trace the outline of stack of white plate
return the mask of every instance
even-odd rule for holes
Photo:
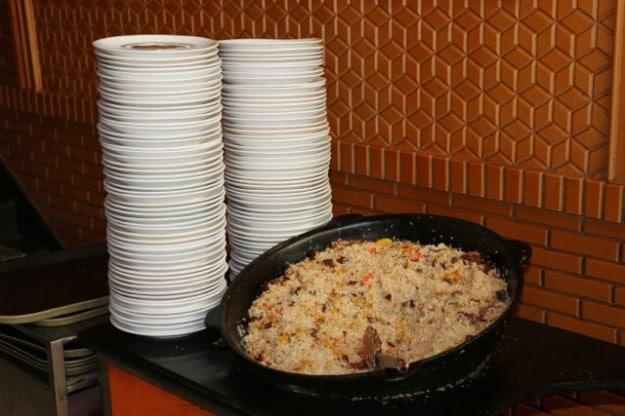
[[[219,53],[222,60],[223,76],[222,102],[223,106],[223,131],[225,150],[225,179],[228,221],[227,230],[230,248],[230,273],[231,278],[259,255],[281,241],[327,222],[332,218],[331,192],[328,174],[330,158],[330,138],[326,107],[326,85],[324,75],[324,49],[320,39],[275,40],[265,39],[236,39],[219,42]]]
[[[221,63],[216,42],[205,38],[169,35],[135,35],[106,38],[94,42],[98,65],[100,99],[98,128],[101,146],[106,198],[104,207],[107,220],[107,245],[109,253],[110,319],[117,328],[131,333],[159,337],[179,336],[203,329],[206,312],[220,302],[227,283],[226,216],[220,94],[222,82]]]

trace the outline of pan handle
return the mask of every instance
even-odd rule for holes
[[[519,260],[520,264],[524,265],[528,264],[532,254],[532,249],[530,245],[524,242],[519,240],[511,239],[507,240],[507,244],[514,256]]]

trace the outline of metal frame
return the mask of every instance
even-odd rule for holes
[[[73,324],[56,327],[44,327],[31,324],[12,326],[18,330],[46,347],[48,366],[48,382],[51,404],[56,416],[69,416],[69,395],[73,392],[98,384],[98,370],[80,377],[68,377],[65,370],[65,344],[77,340],[79,331],[108,320],[108,315],[104,315]]]

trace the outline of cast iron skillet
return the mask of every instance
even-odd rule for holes
[[[336,219],[325,225],[287,240],[264,253],[242,270],[230,284],[219,306],[208,312],[206,319],[207,328],[219,330],[226,344],[255,370],[281,388],[309,394],[339,395],[390,394],[400,390],[419,391],[451,385],[469,375],[485,363],[499,338],[510,314],[518,302],[523,280],[523,264],[529,260],[531,249],[527,244],[518,241],[508,240],[482,226],[461,220],[442,216],[410,214],[390,214],[374,216],[350,216]],[[482,332],[457,347],[424,360],[411,363],[405,370],[385,369],[356,374],[340,375],[305,375],[281,371],[264,366],[249,356],[241,343],[240,324],[246,321],[248,308],[259,293],[263,283],[281,275],[288,265],[302,260],[312,251],[325,249],[332,242],[338,239],[353,239],[376,240],[383,237],[415,241],[425,244],[441,242],[467,251],[478,250],[496,267],[507,282],[511,304],[501,317]]]

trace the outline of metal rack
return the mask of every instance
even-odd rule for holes
[[[69,412],[68,397],[72,393],[97,384],[98,380],[98,374],[96,368],[76,376],[67,376],[66,371],[65,346],[69,343],[77,340],[77,334],[81,331],[94,325],[107,321],[107,316],[101,316],[69,325],[55,327],[44,327],[32,324],[16,325],[12,327],[45,347],[47,360],[47,374],[43,374],[43,381],[47,383],[50,394],[50,400],[56,416],[67,416]]]

